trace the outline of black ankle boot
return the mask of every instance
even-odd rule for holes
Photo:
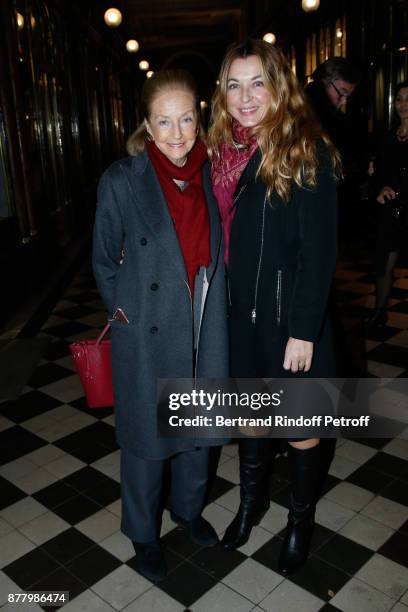
[[[319,460],[320,456],[319,445],[309,449],[297,449],[289,445],[289,456],[291,461],[292,483],[288,521],[284,542],[282,546],[279,561],[279,571],[286,576],[294,573],[303,566],[307,559],[314,525],[314,520],[317,484],[319,475]]]
[[[201,516],[201,515],[192,520],[187,520],[172,512],[170,514],[172,521],[188,530],[191,540],[195,543],[201,546],[208,547],[214,546],[219,542],[217,534],[215,530],[209,522]]]
[[[253,526],[257,525],[269,508],[270,504],[268,481],[269,483],[269,470],[272,458],[272,451],[270,440],[257,438],[241,438],[239,442],[240,474],[240,489],[241,503],[237,514],[227,529],[222,540],[223,547],[229,550],[238,548],[245,544],[248,540]]]
[[[132,541],[136,553],[135,570],[152,582],[157,582],[163,580],[167,574],[167,565],[160,543],[156,541],[145,543],[140,543]]]

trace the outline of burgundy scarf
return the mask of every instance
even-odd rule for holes
[[[244,148],[237,148],[236,146],[225,143],[221,143],[219,149],[219,155],[213,159],[212,168],[212,180],[213,190],[218,203],[222,223],[225,245],[225,263],[228,264],[230,232],[235,210],[233,203],[233,199],[236,188],[240,178],[249,160],[252,156],[257,148],[257,138],[251,135],[252,128],[242,127],[239,123],[234,120],[232,128],[234,141],[246,147]]]
[[[184,167],[175,166],[157,147],[153,141],[147,141],[146,146],[149,157],[155,169],[168,206],[169,211],[174,223],[186,267],[189,285],[193,295],[194,290],[194,280],[200,266],[208,267],[211,261],[210,242],[210,229],[208,209],[202,182],[202,168],[207,158],[206,148],[202,141],[198,140],[188,155]],[[187,186],[182,190],[177,186],[173,179],[188,182]]]

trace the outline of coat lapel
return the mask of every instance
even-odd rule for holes
[[[215,270],[217,259],[224,256],[219,254],[221,235],[221,227],[218,209],[212,189],[211,177],[210,172],[210,167],[209,163],[206,163],[203,170],[203,185],[208,207],[210,224],[211,258],[211,263],[208,270],[208,278],[210,278]]]
[[[173,263],[182,278],[187,281],[187,275],[183,257],[176,232],[158,178],[148,157],[146,151],[132,159],[131,167],[123,168],[128,178],[135,201],[146,223],[150,228],[159,245],[166,252],[166,258]]]

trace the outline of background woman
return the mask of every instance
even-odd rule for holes
[[[213,196],[205,146],[197,136],[199,132],[199,117],[197,92],[191,77],[183,71],[170,70],[156,73],[143,87],[144,121],[128,142],[130,157],[112,164],[100,180],[94,238],[93,266],[98,287],[111,319],[112,353],[116,432],[121,454],[122,531],[135,543],[137,570],[151,580],[160,580],[166,575],[166,564],[159,542],[159,509],[165,459],[171,458],[171,519],[187,528],[193,541],[203,546],[214,545],[218,540],[215,530],[201,516],[207,486],[208,450],[193,439],[158,438],[156,420],[156,384],[158,378],[223,377],[227,375],[227,352],[225,282],[218,210]]]
[[[311,114],[296,80],[283,54],[277,48],[262,41],[252,40],[232,45],[227,52],[220,71],[220,84],[214,97],[212,124],[209,136],[213,164],[212,173],[213,186],[220,209],[227,248],[225,256],[228,265],[231,335],[231,375],[235,377],[277,377],[307,375],[314,377],[335,376],[335,366],[330,334],[326,318],[326,305],[336,260],[336,200],[335,175],[338,154]],[[292,489],[286,538],[282,548],[279,565],[282,572],[288,574],[297,570],[306,560],[312,531],[319,470],[319,439],[290,441],[289,452],[292,469]],[[267,472],[268,461],[267,440],[241,439],[239,443],[241,488],[241,504],[237,515],[225,533],[222,544],[229,549],[240,547],[248,538],[252,527],[256,524],[269,507]]]
[[[408,221],[408,80],[397,84],[394,104],[399,123],[396,129],[391,130],[387,136],[380,153],[379,184],[381,189],[376,200],[382,205],[379,218],[376,260],[377,281],[376,286],[376,305],[374,313],[368,321],[369,327],[383,326],[387,320],[386,304],[391,290],[393,270],[400,254],[407,253]]]

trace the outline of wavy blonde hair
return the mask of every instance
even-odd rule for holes
[[[151,112],[151,107],[155,98],[163,93],[176,90],[186,91],[192,94],[195,102],[197,121],[201,138],[203,133],[200,121],[200,117],[199,96],[196,84],[192,76],[186,71],[179,69],[168,69],[155,72],[150,79],[146,79],[142,88],[141,97],[141,107],[143,120],[138,127],[129,137],[126,143],[126,149],[129,155],[135,155],[142,152],[145,148],[145,143],[150,137],[147,131],[145,120],[149,119]]]
[[[274,189],[285,202],[290,200],[292,181],[301,187],[315,187],[318,167],[317,152],[317,140],[322,139],[326,145],[332,163],[334,175],[340,176],[340,155],[319,123],[284,55],[278,48],[261,40],[249,40],[232,44],[228,49],[220,69],[219,84],[212,100],[212,120],[207,140],[210,157],[218,156],[221,141],[233,145],[232,118],[227,109],[228,76],[232,62],[236,59],[251,56],[259,57],[263,70],[266,88],[271,94],[271,104],[261,123],[254,130],[262,156],[257,174],[267,186],[269,196]]]

